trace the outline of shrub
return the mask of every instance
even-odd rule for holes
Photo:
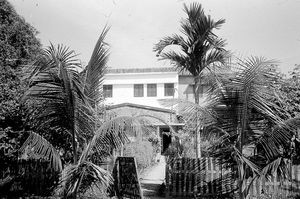
[[[124,146],[124,156],[131,156],[136,158],[137,168],[139,172],[146,168],[150,166],[154,163],[155,150],[151,143],[148,141],[141,140],[141,141],[132,142]]]

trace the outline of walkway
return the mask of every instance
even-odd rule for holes
[[[144,173],[141,178],[141,185],[143,193],[144,198],[147,199],[156,199],[165,198],[162,196],[164,193],[163,186],[160,186],[164,183],[165,177],[165,169],[166,165],[165,158],[166,157],[162,156],[160,157],[160,161],[155,165]]]

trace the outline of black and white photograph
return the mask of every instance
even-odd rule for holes
[[[300,0],[48,0],[0,0],[0,199],[213,199],[300,199]]]

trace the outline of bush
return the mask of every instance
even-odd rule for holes
[[[1,180],[0,192],[2,197],[6,196],[9,198],[17,197],[34,196],[32,195],[41,197],[50,196],[58,182],[60,173],[50,168],[50,163],[46,161],[40,160],[19,160],[15,159],[15,160],[4,161],[0,162],[0,176],[2,176]]]
[[[155,151],[154,147],[152,145],[149,141],[135,141],[137,142],[132,142],[124,146],[124,156],[129,156],[134,157],[136,158],[137,168],[139,172],[146,168],[150,166],[154,163]]]

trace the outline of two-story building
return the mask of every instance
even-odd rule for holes
[[[171,136],[168,136],[165,132],[170,132],[169,125],[176,129],[181,128],[184,124],[178,120],[177,116],[178,114],[176,106],[163,106],[160,101],[162,99],[174,99],[179,98],[194,101],[193,90],[193,76],[184,73],[180,73],[173,68],[169,67],[165,67],[163,68],[141,68],[119,69],[108,69],[103,84],[103,91],[106,105],[108,105],[108,109],[120,115],[151,115],[159,118],[167,123],[168,125],[162,122],[153,120],[151,124],[157,126],[157,132],[162,139],[162,153],[166,149],[171,141]]]

